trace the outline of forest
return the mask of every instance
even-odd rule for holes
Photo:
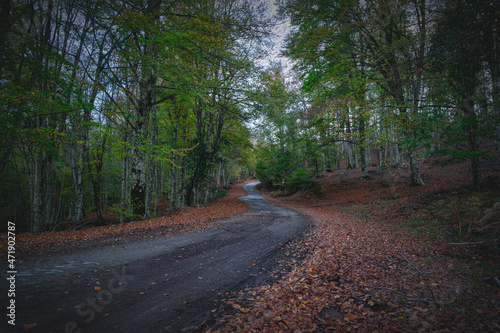
[[[419,167],[422,160],[433,155],[470,164],[470,182],[476,191],[482,190],[481,160],[497,155],[500,149],[500,3],[489,0],[280,0],[275,13],[272,1],[242,0],[2,0],[0,14],[0,220],[15,222],[19,232],[70,230],[111,223],[123,223],[172,214],[183,207],[202,205],[224,196],[229,183],[255,175],[265,188],[287,194],[306,190],[320,196],[325,189],[318,186],[315,175],[342,167],[361,169],[361,178],[370,179],[371,156],[378,156],[377,166],[382,173],[389,168],[407,168],[410,174],[408,186],[427,186]],[[278,59],[267,61],[278,45],[272,32],[284,22],[290,25]],[[112,212],[117,221],[110,221],[105,212]]]

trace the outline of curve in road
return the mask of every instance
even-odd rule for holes
[[[301,236],[309,225],[309,220],[301,214],[266,202],[253,187],[258,183],[245,184],[248,196],[240,198],[250,206],[251,212],[214,223],[213,229],[155,238],[123,240],[97,248],[75,249],[68,253],[63,253],[24,262],[18,268],[16,298],[16,328],[22,330],[25,324],[35,325],[30,332],[138,332],[142,331],[159,332],[198,331],[205,323],[210,323],[223,307],[221,300],[229,293],[238,291],[248,287],[270,281],[273,272],[283,268],[286,244]]]

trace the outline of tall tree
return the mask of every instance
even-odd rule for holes
[[[411,105],[409,97],[412,94],[414,101],[419,101],[417,91],[422,91],[421,80],[422,53],[425,47],[422,40],[416,53],[413,47],[415,41],[425,37],[426,22],[424,14],[427,10],[424,1],[396,1],[390,0],[374,1],[341,0],[337,1],[291,0],[284,1],[281,7],[281,14],[291,17],[292,22],[297,28],[289,37],[286,53],[298,61],[298,65],[307,77],[310,85],[334,87],[341,86],[342,69],[338,66],[347,66],[351,72],[357,68],[359,74],[363,73],[365,90],[369,81],[372,85],[369,91],[375,92],[373,84],[379,85],[379,97],[385,98],[399,121],[400,135],[400,142],[406,146],[411,166],[411,185],[424,185],[418,165],[418,144],[414,118],[418,118],[418,105]],[[420,25],[413,26],[411,21],[418,21]],[[350,59],[350,64],[340,59]],[[360,128],[365,128],[363,121]]]
[[[474,188],[479,189],[481,185],[480,156],[485,153],[480,148],[481,141],[488,135],[493,133],[492,125],[498,124],[498,119],[493,118],[493,122],[488,120],[488,107],[482,107],[489,101],[485,88],[485,74],[488,65],[494,82],[495,71],[498,61],[495,57],[492,47],[498,43],[498,17],[492,17],[490,11],[499,13],[499,6],[493,9],[491,1],[477,0],[473,1],[449,0],[444,3],[444,9],[441,16],[437,22],[436,32],[433,37],[432,56],[433,69],[436,75],[433,86],[436,98],[443,107],[451,111],[451,117],[444,119],[443,125],[446,135],[447,142],[452,148],[445,151],[461,158],[466,158],[470,160]],[[497,105],[497,88],[493,87],[493,110]]]
[[[84,2],[60,0],[36,1],[1,1],[0,45],[0,87],[2,91],[0,98],[0,172],[15,176],[15,191],[18,197],[9,200],[16,203],[13,212],[25,212],[21,219],[29,230],[42,231],[67,226],[77,229],[84,214],[95,208],[97,212],[97,223],[102,223],[101,209],[111,206],[121,214],[121,221],[146,218],[156,213],[160,194],[169,183],[173,209],[186,204],[203,203],[214,198],[219,184],[226,184],[237,168],[230,157],[232,153],[231,142],[239,142],[237,155],[241,153],[245,135],[236,135],[234,131],[243,120],[244,91],[250,86],[248,78],[254,74],[253,62],[261,52],[255,47],[268,32],[269,20],[264,18],[265,5],[246,0],[190,0],[180,1],[158,0],[93,0]],[[164,180],[165,168],[170,172],[171,181]]]

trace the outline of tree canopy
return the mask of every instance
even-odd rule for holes
[[[323,190],[314,181],[315,175],[342,167],[361,169],[361,178],[370,178],[369,167],[377,163],[382,173],[389,165],[409,169],[411,186],[425,186],[425,177],[418,166],[422,158],[436,153],[470,161],[474,188],[481,189],[480,158],[498,152],[500,145],[499,73],[500,63],[498,56],[500,4],[486,0],[369,0],[280,0],[277,17],[272,18],[265,3],[248,0],[96,0],[86,1],[48,0],[44,1],[10,0],[0,3],[0,164],[3,219],[17,221],[22,230],[39,232],[107,223],[102,213],[112,211],[122,223],[175,212],[183,206],[204,204],[221,196],[219,190],[254,173],[266,187],[287,193],[308,189],[320,195]],[[281,51],[286,61],[265,66],[258,61],[265,57],[276,20],[289,20],[291,27]],[[81,219],[94,212],[95,219]]]

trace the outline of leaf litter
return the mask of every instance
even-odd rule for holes
[[[130,236],[147,238],[163,236],[176,233],[201,230],[213,227],[213,222],[250,211],[248,205],[237,198],[247,195],[242,182],[231,186],[227,195],[209,204],[183,208],[177,214],[121,224],[95,227],[80,230],[37,233],[25,233],[16,235],[17,246],[18,250],[26,255],[33,251],[44,253],[45,250],[68,244],[72,246],[92,241],[101,240],[111,243]]]
[[[315,222],[314,231],[296,243],[290,256],[299,258],[291,261],[292,269],[272,283],[259,286],[226,297],[227,305],[215,325],[205,332],[395,332],[405,331],[422,332],[473,332],[500,331],[500,292],[497,286],[484,283],[483,278],[489,273],[477,261],[486,262],[491,259],[477,252],[451,246],[441,234],[419,233],[404,226],[412,211],[426,211],[413,204],[440,195],[445,187],[455,192],[464,181],[465,167],[460,165],[449,168],[431,169],[425,163],[421,170],[428,172],[426,188],[408,188],[404,174],[392,178],[390,186],[374,180],[359,181],[359,170],[339,171],[326,174],[320,182],[328,189],[321,200],[304,192],[285,198],[277,198],[264,194],[266,200],[308,214]],[[75,244],[102,239],[113,241],[129,235],[143,235],[148,236],[198,230],[210,227],[210,222],[246,212],[249,207],[237,198],[246,195],[241,183],[230,188],[228,195],[207,206],[185,209],[175,215],[119,225],[99,227],[76,231],[18,235],[21,251],[43,250],[66,244]],[[493,189],[494,195],[500,196],[498,189]]]
[[[456,176],[466,172],[463,164],[440,169],[429,162],[421,168],[428,173],[428,187],[410,188],[405,177],[394,177],[392,186],[387,187],[374,180],[360,181],[359,170],[326,173],[321,182],[327,189],[323,199],[306,193],[280,198],[263,193],[265,199],[278,205],[297,210],[311,217],[315,222],[315,230],[293,250],[310,253],[305,260],[295,262],[291,271],[278,282],[254,287],[239,293],[229,300],[230,307],[207,332],[478,332],[500,332],[500,291],[498,287],[484,282],[483,277],[488,274],[488,268],[498,273],[498,253],[490,256],[448,245],[449,240],[440,233],[419,231],[407,227],[411,216],[403,208],[400,215],[394,213],[397,207],[433,195],[447,187],[455,188],[468,179]],[[498,188],[492,188],[493,195],[500,195]],[[358,210],[364,204],[372,209]],[[482,262],[483,268],[477,268],[478,261]]]

